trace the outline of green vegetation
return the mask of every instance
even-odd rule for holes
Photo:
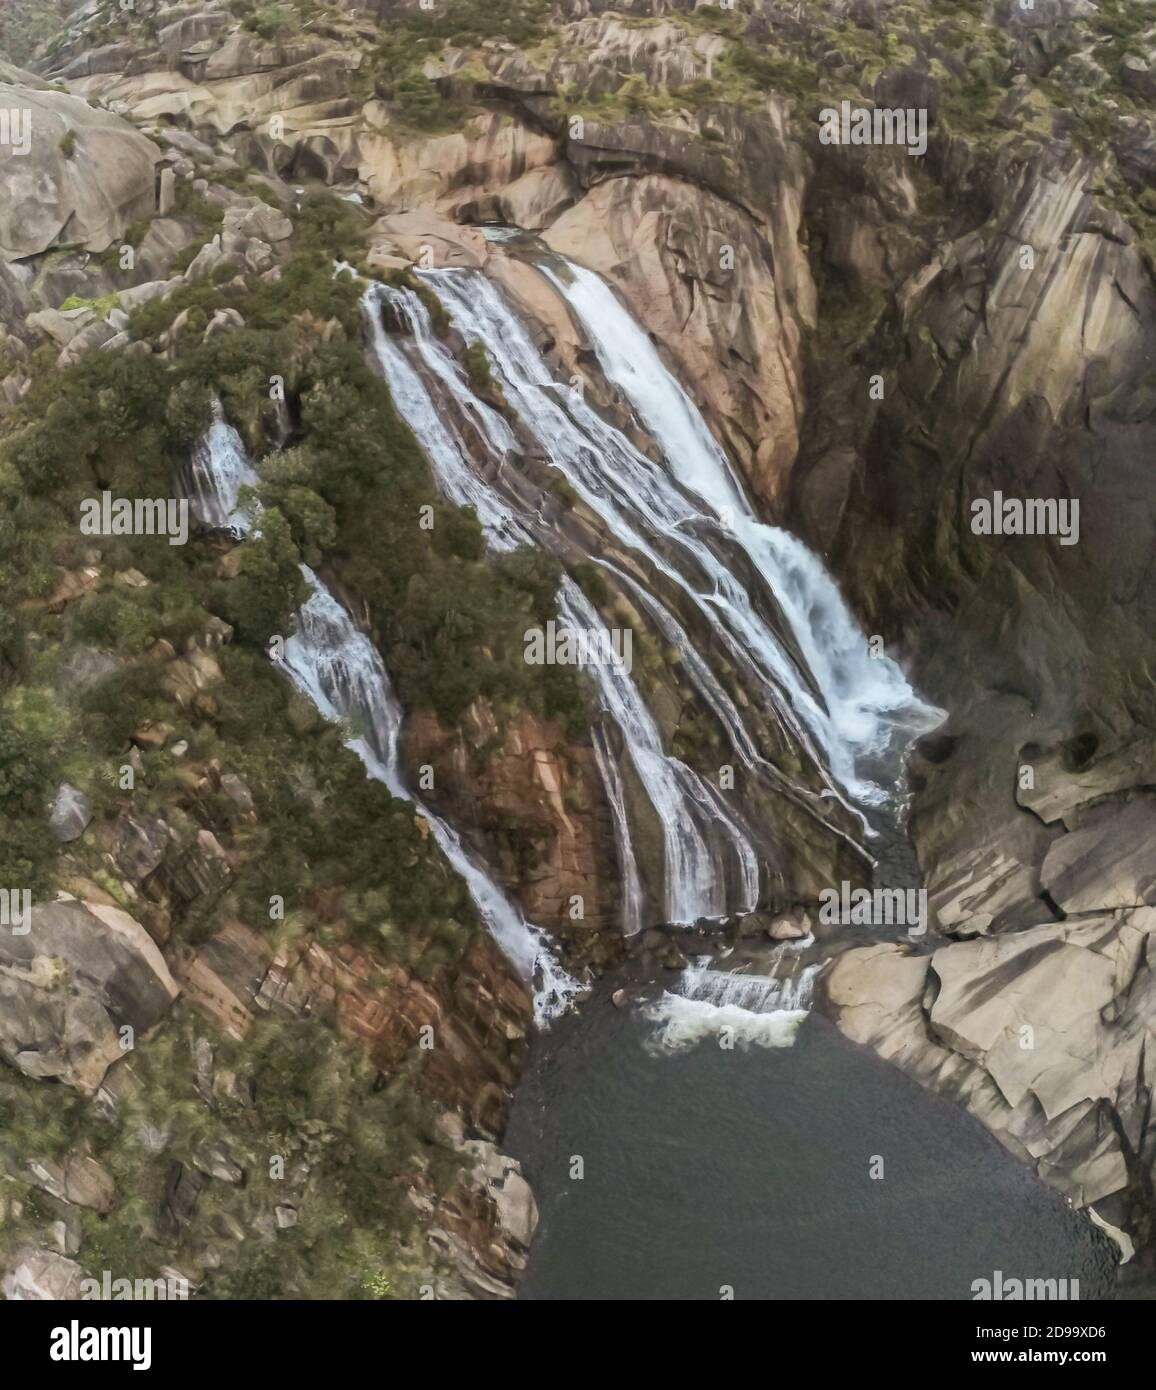
[[[0,628],[0,668],[12,682],[54,684],[62,654],[79,646],[116,652],[118,668],[65,703],[70,776],[114,813],[118,802],[110,781],[136,729],[175,718],[156,644],[181,651],[219,619],[233,627],[235,640],[219,657],[226,678],[203,708],[179,713],[191,763],[214,759],[248,777],[260,804],[260,830],[236,826],[248,847],[226,897],[189,910],[186,931],[227,909],[247,921],[263,921],[271,892],[325,907],[319,919],[377,942],[424,973],[458,958],[473,911],[433,843],[421,839],[408,806],[397,806],[342,745],[343,735],[317,718],[267,662],[263,645],[273,633],[287,634],[307,591],[298,563],[328,564],[377,618],[381,646],[404,705],[432,710],[451,727],[480,696],[500,714],[530,709],[580,732],[587,722],[586,690],[572,668],[526,665],[523,632],[555,615],[557,565],[539,550],[489,557],[476,516],[444,502],[422,453],[363,354],[358,307],[362,286],[331,273],[336,254],[356,255],[365,222],[352,206],[323,195],[303,207],[279,285],[247,276],[241,285],[200,282],[134,311],[131,330],[139,338],[155,337],[182,311],[237,307],[246,325],[203,341],[199,332],[179,337],[175,359],[93,352],[65,369],[38,353],[31,390],[0,430],[0,586],[7,600]],[[93,542],[77,529],[81,501],[103,489],[126,498],[171,495],[175,472],[207,424],[214,391],[245,438],[260,473],[261,528],[237,548],[225,573],[218,552],[200,542],[171,548],[144,537],[99,540],[100,581],[56,615],[45,607],[65,576],[86,566]],[[62,739],[45,731],[30,765],[39,777],[0,800],[7,850],[22,871],[13,881],[48,888],[56,851],[45,848],[46,758]],[[172,799],[180,770],[163,751],[147,754],[132,805]],[[280,376],[294,435],[289,448],[274,449],[282,418],[268,385]],[[484,354],[473,352],[466,364],[480,386],[489,372]],[[130,569],[146,578],[144,586],[116,582]],[[413,943],[396,933],[399,921],[419,931]],[[98,858],[83,868],[91,878],[102,870]]]
[[[331,278],[332,254],[358,240],[343,208],[324,199],[301,216],[284,304],[256,282],[235,294],[253,328],[180,342],[176,360],[94,353],[61,371],[49,351],[36,354],[29,398],[0,424],[0,674],[0,881],[43,896],[79,875],[192,948],[233,918],[288,942],[355,943],[445,991],[481,931],[469,895],[408,803],[395,801],[344,744],[351,731],[328,724],[268,661],[260,646],[305,597],[297,559],[362,546],[378,590],[406,589],[419,573],[426,589],[415,611],[386,612],[391,637],[415,652],[409,691],[440,681],[422,662],[457,660],[446,633],[464,623],[475,669],[500,668],[484,627],[498,611],[512,624],[552,599],[556,576],[519,569],[490,578],[475,518],[439,502],[422,458],[343,324],[356,326],[357,287]],[[260,1018],[244,1044],[216,1035],[203,1018],[182,1007],[123,1064],[116,1116],[97,1117],[87,1100],[0,1066],[0,1155],[23,1214],[0,1225],[0,1256],[55,1219],[54,1203],[19,1179],[27,1160],[89,1150],[116,1179],[119,1199],[112,1214],[81,1213],[81,1263],[88,1273],[151,1279],[165,1263],[195,1270],[208,1248],[220,1262],[200,1291],[202,1297],[410,1297],[437,1271],[408,1191],[443,1192],[457,1173],[456,1157],[432,1136],[433,1111],[419,1091],[423,1055],[399,1043],[387,1077],[322,1019]],[[230,553],[205,541],[174,548],[147,538],[90,539],[77,532],[78,501],[103,487],[125,496],[171,494],[173,472],[208,421],[209,392],[215,388],[244,425],[260,461],[262,532]],[[129,904],[107,857],[107,829],[130,806],[134,816],[162,814],[181,852],[206,825],[229,847],[231,874],[188,900],[174,889],[159,917],[151,889]],[[209,1182],[187,1230],[158,1223],[170,1172],[213,1144],[245,1168],[245,1183]],[[62,775],[87,792],[105,829],[61,850],[44,829],[48,800]],[[207,651],[222,618],[235,625],[235,640],[214,653],[223,676],[186,706],[168,689],[173,652]],[[247,1100],[206,1096],[197,1084],[193,1044],[209,1035],[217,1067],[242,1078]],[[287,450],[271,451],[268,376],[282,371],[297,437]],[[113,652],[115,668],[86,685],[63,674],[74,653]],[[99,562],[99,583],[64,606],[47,603],[65,576]],[[128,751],[134,730],[163,723],[181,735],[185,755],[151,744]],[[227,795],[211,770],[225,769],[251,789],[252,816]],[[144,1126],[169,1136],[160,1153],[140,1142]],[[435,532],[418,529],[417,509],[435,503]],[[121,790],[116,771],[135,760],[135,789]],[[349,522],[363,506],[372,541],[353,533]],[[270,920],[273,895],[285,901],[285,920]],[[282,1228],[272,1213],[284,1204],[295,1222]],[[272,1157],[284,1158],[285,1178],[271,1173]]]
[[[21,0],[0,8],[0,55],[18,66],[27,67],[37,49],[60,33],[65,15],[73,7],[64,0]]]
[[[551,8],[550,0],[443,0],[430,10],[413,10],[391,18],[394,23],[415,37],[446,42],[460,48],[476,47],[488,40],[503,40],[519,47],[528,47],[545,37]]]
[[[441,53],[447,44],[459,48],[474,48],[490,40],[502,40],[524,48],[541,40],[548,33],[549,0],[442,0],[431,10],[413,9],[392,14],[374,50],[369,64],[370,80],[377,95],[391,104],[400,123],[414,130],[432,132],[458,128],[467,111],[461,101],[440,88],[423,73],[423,63]]]
[[[298,31],[301,23],[293,6],[281,4],[253,5],[240,0],[231,7],[242,21],[244,28],[268,40],[273,40],[286,37]]]
[[[444,1191],[459,1171],[457,1156],[434,1137],[432,1107],[419,1097],[409,1068],[398,1069],[384,1084],[362,1052],[339,1040],[323,1022],[273,1015],[259,1019],[243,1044],[216,1034],[202,1018],[180,1004],[158,1035],[140,1044],[126,1061],[116,1120],[95,1121],[84,1098],[0,1067],[0,1123],[9,1166],[17,1171],[30,1160],[61,1159],[83,1132],[91,1152],[116,1181],[119,1199],[111,1215],[83,1211],[80,1264],[91,1277],[154,1278],[163,1265],[195,1270],[208,1244],[221,1260],[196,1295],[211,1298],[414,1298],[436,1271],[407,1192],[415,1185]],[[157,1229],[170,1167],[210,1151],[224,1152],[243,1169],[244,1183],[207,1182],[187,1229]],[[216,1069],[241,1077],[244,1094],[206,1097],[198,1087],[193,1052],[198,1039],[211,1042]],[[53,1201],[30,1189],[22,1198],[32,1217],[48,1223],[54,1214]],[[9,1256],[18,1239],[16,1227],[0,1227],[0,1255]],[[273,1218],[276,1207],[293,1210],[296,1223],[281,1230]],[[141,1142],[144,1132],[166,1135],[160,1152]]]
[[[85,298],[75,295],[68,296],[60,306],[61,310],[65,312],[85,308],[90,309],[100,318],[106,317],[111,310],[119,306],[119,296],[115,291],[106,295],[95,298]]]
[[[26,689],[12,692],[0,706],[0,884],[9,889],[28,889],[35,897],[48,891],[56,860],[56,846],[44,829],[45,816],[56,782],[62,756],[64,724],[49,692]]]

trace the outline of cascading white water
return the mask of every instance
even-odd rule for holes
[[[411,802],[426,821],[448,861],[466,883],[480,916],[506,956],[525,978],[534,982],[536,1015],[544,1023],[561,1013],[581,988],[555,961],[540,931],[529,924],[468,851],[455,831],[414,797],[405,784],[400,768],[399,743],[402,714],[378,651],[312,571],[302,568],[314,591],[300,611],[295,632],[286,643],[283,664],[289,675],[328,718],[346,721],[361,732],[349,741],[371,776],[383,782],[395,797]]]
[[[665,462],[656,464],[586,405],[581,395],[556,386],[520,320],[494,285],[478,272],[426,272],[464,337],[487,348],[502,388],[527,431],[624,548],[635,551],[683,593],[709,622],[737,666],[760,680],[772,714],[830,779],[835,794],[868,805],[886,794],[857,773],[861,757],[884,750],[898,727],[931,727],[939,714],[918,702],[892,662],[872,659],[832,580],[801,542],[755,518],[741,485],[693,404],[609,289],[591,273],[569,266],[544,270],[590,335],[603,369],[662,448]],[[449,499],[475,508],[492,547],[502,550],[544,539],[542,519],[515,511],[471,454],[479,444],[498,473],[518,443],[503,415],[476,397],[458,363],[434,336],[426,308],[413,292],[373,286],[366,298],[390,301],[412,335],[400,344],[385,332],[379,312],[367,313],[374,348],[398,409],[425,449]],[[592,664],[605,714],[614,724],[664,833],[667,921],[688,922],[757,904],[760,863],[748,833],[718,791],[666,751],[654,719],[622,664]],[[346,718],[365,730],[350,741],[371,773],[410,801],[396,760],[400,715],[379,656],[315,576],[305,571],[313,589],[285,658],[287,671],[330,717]],[[554,967],[538,930],[526,923],[445,824],[422,808],[447,856],[466,880],[492,933],[522,970],[555,975],[548,991],[562,1002],[578,989]],[[237,506],[241,488],[256,481],[241,442],[216,406],[214,423],[189,462],[189,494],[205,522],[242,534],[250,523]],[[760,753],[738,709],[669,607],[615,565],[602,561],[629,587],[667,641],[678,650],[688,675],[748,768],[782,776]],[[628,932],[639,925],[641,891],[621,778],[601,729],[594,746],[616,832]],[[566,627],[604,633],[601,617],[572,580],[564,579],[559,614]],[[737,556],[758,581],[749,591],[726,559]],[[735,1002],[687,998],[694,1005],[735,1008]],[[790,636],[781,641],[771,613]]]
[[[678,993],[688,999],[700,1001],[721,1007],[735,1006],[756,1014],[782,1010],[793,1011],[810,1009],[814,980],[821,968],[821,963],[806,966],[794,977],[778,978],[778,972],[783,963],[785,953],[781,947],[775,957],[770,974],[764,976],[713,969],[710,958],[697,960],[684,969],[677,988]]]
[[[681,761],[665,754],[657,727],[634,681],[622,665],[606,662],[588,667],[597,684],[603,709],[617,725],[633,765],[659,820],[664,840],[666,875],[666,920],[682,924],[725,913],[730,905],[743,912],[756,906],[759,893],[759,857],[733,813],[707,783]],[[412,346],[422,367],[477,430],[492,459],[499,465],[517,444],[503,417],[475,396],[459,366],[433,334],[426,307],[412,291],[370,287],[366,317],[373,346],[400,414],[425,448],[444,492],[456,503],[474,505],[491,545],[498,550],[534,542],[530,524],[518,521],[493,486],[477,473],[461,435],[447,414],[439,414],[436,403],[402,348],[386,333],[373,301],[383,298],[410,329]],[[563,581],[558,610],[564,626],[581,631],[605,632],[601,616],[568,575]],[[637,872],[626,815],[613,814],[624,877]],[[735,868],[736,891],[728,896],[727,865],[720,861],[716,846],[720,839]],[[599,760],[612,811],[616,803],[605,759]]]
[[[924,732],[941,722],[944,714],[917,699],[896,664],[886,657],[873,657],[833,580],[820,562],[795,536],[757,520],[741,484],[699,412],[677,379],[666,369],[654,345],[603,280],[586,268],[565,261],[565,274],[542,268],[587,330],[606,378],[622,390],[640,420],[656,438],[680,483],[724,521],[780,603],[839,735],[861,756],[885,749],[895,723],[912,732]]]
[[[714,821],[726,832],[731,850],[736,856],[741,886],[738,901],[747,911],[758,902],[759,868],[757,855],[737,822],[709,784],[683,762],[665,753],[657,726],[636,685],[621,667],[608,663],[599,669],[602,700],[621,730],[634,765],[660,820],[664,841],[667,870],[668,920],[675,924],[690,924],[700,918],[724,914],[727,907],[725,868],[716,861],[697,823]],[[572,628],[592,630],[600,622],[595,609],[575,583],[567,577],[563,581],[560,610],[563,621]]]
[[[227,531],[238,537],[248,532],[249,523],[238,506],[242,487],[256,485],[259,480],[250,464],[240,434],[226,421],[220,400],[214,396],[212,402],[213,421],[206,433],[198,440],[192,449],[183,481],[193,514],[206,526]]]
[[[686,966],[675,988],[646,1010],[646,1017],[657,1026],[649,1045],[655,1052],[683,1051],[707,1039],[717,1040],[724,1031],[738,1046],[791,1047],[801,1024],[809,1012],[815,979],[824,963],[806,965],[795,977],[777,978],[785,952],[780,948],[769,976],[756,976],[713,969],[709,957]]]
[[[606,793],[613,821],[620,868],[622,896],[621,909],[621,925],[624,937],[635,935],[642,927],[643,892],[634,848],[621,773],[616,759],[607,743],[605,730],[596,724],[591,731],[592,747]]]
[[[642,405],[636,408],[667,451],[671,472],[650,460],[573,393],[558,389],[522,324],[496,287],[478,271],[445,270],[424,272],[468,342],[483,342],[496,366],[503,389],[552,462],[625,547],[635,549],[690,596],[742,665],[753,665],[779,720],[841,789],[862,805],[883,802],[888,793],[857,773],[857,761],[888,746],[898,721],[914,728],[931,727],[940,717],[918,701],[892,662],[872,659],[836,588],[818,560],[797,540],[756,521],[697,410],[665,370],[644,336],[607,289],[605,293],[622,317],[612,319],[602,302],[575,304],[587,312],[586,328],[611,370],[622,373]],[[755,598],[720,559],[718,550],[737,543],[761,577],[770,600],[778,606],[807,665],[805,674],[776,634]],[[625,373],[618,344],[607,343],[628,326],[650,351],[633,377]],[[571,288],[554,276],[564,294]]]
[[[418,801],[404,784],[398,751],[402,716],[380,654],[314,572],[302,564],[301,569],[312,593],[297,615],[295,631],[287,641],[280,665],[327,719],[348,722],[357,732],[347,741],[370,775],[385,784],[392,796],[411,802],[424,818],[450,864],[462,876],[483,922],[509,961],[533,987],[536,1019],[544,1025],[564,1011],[583,987],[557,963],[541,930],[529,924],[464,846],[455,831]],[[248,514],[237,505],[241,488],[259,483],[239,437],[215,404],[215,421],[195,452],[190,500],[194,514],[204,525],[244,536],[258,523],[257,507]]]

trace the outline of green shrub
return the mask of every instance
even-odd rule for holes
[[[273,634],[288,634],[292,629],[293,615],[309,595],[307,585],[299,569],[300,555],[288,521],[277,508],[269,508],[262,513],[260,531],[252,533],[243,543],[238,578],[219,587],[221,604],[240,637],[257,645],[264,645]]]
[[[296,14],[284,5],[273,4],[259,7],[244,20],[244,27],[264,38],[270,40],[285,37],[297,31],[299,26]]]
[[[475,394],[484,395],[491,391],[494,385],[492,370],[487,352],[482,342],[475,342],[468,345],[460,355],[471,386]]]

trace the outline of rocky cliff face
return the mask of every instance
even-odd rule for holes
[[[473,224],[512,222],[611,280],[699,403],[769,517],[796,527],[827,559],[868,628],[904,656],[919,687],[951,716],[914,759],[911,833],[934,916],[934,948],[922,955],[886,942],[843,952],[825,985],[828,1005],[845,1030],[969,1107],[1041,1175],[1151,1248],[1149,875],[1144,864],[1153,763],[1151,530],[1146,471],[1153,452],[1156,330],[1156,31],[1140,3],[852,0],[802,7],[763,0],[726,10],[662,0],[475,7],[441,16],[407,4],[290,7],[276,24],[243,5],[159,6],[140,0],[132,16],[87,6],[26,71],[3,67],[0,106],[32,111],[35,152],[17,171],[26,193],[0,210],[0,392],[14,410],[32,389],[34,352],[67,361],[131,345],[130,312],[249,275],[278,280],[304,186],[324,182],[371,212],[370,255],[384,274],[411,263],[476,264],[487,252]],[[195,942],[179,925],[215,889],[213,835],[225,859],[243,852],[232,820],[166,829],[113,808],[81,836],[110,856],[138,911],[190,1004],[239,1046],[263,1014],[323,1019],[360,1044],[383,1075],[397,1073],[426,1024],[446,1038],[423,1072],[430,1093],[474,1129],[442,1128],[472,1176],[450,1182],[414,1172],[408,1189],[474,1293],[500,1291],[529,1239],[529,1204],[490,1141],[497,1133],[527,1021],[527,1000],[489,946],[476,940],[433,971],[327,932],[343,915],[315,898],[308,931],[284,944],[220,919]],[[432,800],[479,842],[532,913],[548,921],[581,894],[592,939],[613,939],[608,822],[586,747],[538,715],[509,720],[481,701],[452,728],[426,711],[409,724],[408,765],[437,769]],[[820,142],[818,112],[843,100],[927,111],[927,154]],[[1078,541],[974,533],[972,502],[1003,495],[1080,503]],[[527,305],[559,366],[581,363],[582,334],[507,261],[497,272]],[[235,318],[190,300],[152,348],[166,361],[186,342],[239,331]],[[39,602],[58,615],[98,584],[99,558],[63,555]],[[180,1226],[189,1184],[230,1183],[182,1153],[157,1202]],[[198,1072],[211,1098],[232,1090],[230,1066]],[[191,710],[197,671],[173,674]],[[483,1253],[504,1220],[509,1255]],[[224,766],[201,775],[221,794]],[[283,427],[256,409],[253,428]],[[198,1245],[202,1273],[219,1255]]]

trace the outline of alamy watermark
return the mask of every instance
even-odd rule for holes
[[[1006,1276],[1000,1270],[996,1270],[992,1279],[978,1278],[971,1283],[973,1301],[1079,1301],[1079,1279],[1022,1279]]]
[[[0,108],[0,151],[6,148],[15,156],[27,156],[31,150],[32,128],[32,110],[25,108]]]
[[[986,536],[1032,536],[1037,535],[1058,536],[1060,545],[1075,545],[1079,539],[1079,499],[1006,498],[998,489],[990,499],[980,498],[971,503],[972,518],[971,529],[974,534]]]
[[[823,889],[820,893],[819,921],[826,925],[883,926],[906,926],[911,936],[924,935],[927,929],[927,889],[883,889],[853,888],[848,881],[843,881],[838,888]]]
[[[147,1370],[152,1366],[151,1349],[152,1331],[150,1327],[108,1327],[82,1326],[76,1318],[67,1325],[53,1328],[50,1335],[50,1360],[67,1362],[99,1362],[120,1361],[131,1362],[134,1370]]]
[[[170,545],[184,545],[189,536],[189,504],[187,499],[161,498],[115,498],[106,490],[98,497],[84,499],[81,504],[80,531],[87,536],[167,536]]]
[[[189,1286],[187,1278],[176,1275],[153,1279],[130,1279],[122,1277],[114,1278],[110,1270],[103,1270],[100,1278],[88,1277],[80,1280],[81,1298],[85,1300],[116,1301],[132,1300],[137,1301],[183,1301],[189,1298]]]
[[[928,111],[924,108],[890,108],[853,106],[849,100],[843,100],[838,108],[824,108],[820,113],[820,143],[827,145],[906,145],[909,155],[922,156],[927,150]]]
[[[527,629],[524,634],[526,664],[532,665],[615,666],[629,674],[632,669],[632,629],[582,628],[557,624],[551,619],[544,629],[540,627]]]
[[[22,936],[30,933],[31,925],[32,895],[30,889],[0,889],[0,928],[9,928],[14,936]]]

